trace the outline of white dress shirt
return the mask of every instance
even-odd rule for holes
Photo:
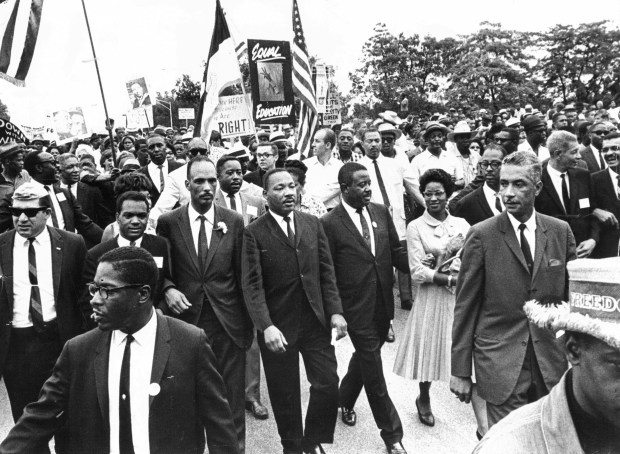
[[[147,170],[154,184],[156,191],[161,193],[160,188],[161,184],[160,171],[159,166],[151,162],[147,166]],[[167,178],[168,172],[168,161],[169,160],[165,159],[162,165],[162,169],[164,178],[164,188],[165,186],[165,182]]]
[[[338,182],[338,173],[343,164],[340,160],[335,159],[330,156],[329,160],[324,165],[319,161],[317,155],[303,161],[307,168],[305,189],[306,193],[313,197],[322,201],[328,209],[334,208],[340,201],[340,186]]]
[[[539,146],[538,152],[537,155],[540,162],[542,162],[550,158],[550,154],[548,149],[547,148],[543,146]],[[536,154],[527,140],[523,140],[525,141],[518,145],[518,151],[528,151],[532,152]]]
[[[151,377],[157,327],[157,318],[153,310],[150,321],[140,330],[133,334],[134,340],[130,346],[131,353],[130,370],[130,398],[132,435],[135,454],[148,454],[150,450],[149,429],[149,397]],[[121,369],[127,334],[119,330],[112,331],[109,356],[108,383],[110,435],[110,454],[119,454],[119,394]]]
[[[201,215],[194,209],[190,203],[188,206],[188,212],[193,241],[196,251],[198,255],[198,240],[201,222],[199,218]],[[206,217],[205,225],[205,229],[207,241],[207,245],[210,245],[214,221],[214,214],[213,203],[210,209],[202,215]]]
[[[33,326],[29,313],[30,305],[31,286],[29,278],[29,261],[28,256],[29,240],[16,233],[13,248],[13,295],[14,301],[12,326],[16,328],[24,328]],[[43,321],[47,322],[56,318],[52,265],[51,241],[48,229],[46,227],[40,234],[36,236],[33,245],[35,250],[37,270],[37,276],[42,308]]]
[[[524,231],[525,238],[529,244],[530,249],[533,260],[535,257],[535,253],[536,241],[535,237],[536,225],[536,214],[535,209],[531,216],[525,223],[526,227]],[[516,219],[512,214],[508,213],[507,214],[515,233],[519,245],[521,244],[519,227],[521,222]]]
[[[234,196],[236,207],[235,211],[239,213],[239,214],[243,214],[243,210],[241,198],[239,192],[238,192],[234,194]],[[221,192],[225,201],[226,206],[228,209],[232,209],[231,206],[231,199],[229,196],[225,191],[221,190]]]
[[[437,157],[428,150],[426,150],[415,157],[414,157],[410,165],[414,180],[414,184],[419,188],[419,179],[428,169],[441,169],[445,171],[450,175],[456,177],[456,181],[464,178],[463,169],[460,163],[456,158],[454,154],[444,150]]]
[[[547,170],[555,190],[564,209],[568,214],[568,208],[570,207],[565,207],[562,195],[562,180],[561,175],[564,174],[565,176],[564,180],[565,180],[568,192],[570,198],[570,185],[569,178],[567,172],[562,173],[554,168],[550,165],[547,165]]]
[[[119,247],[124,247],[131,246],[131,241],[125,238],[119,233],[118,237],[116,238],[118,243]],[[143,238],[143,236],[142,236],[136,240],[134,240],[135,242],[135,247],[141,247],[141,243]]]
[[[270,213],[282,230],[288,239],[287,223],[284,219],[284,217],[278,214],[271,210],[267,211]],[[294,234],[295,233],[294,218],[294,212],[291,212],[288,216],[290,219],[290,226]]]
[[[618,178],[618,173],[614,172],[611,168],[608,168],[609,174],[611,179],[612,185],[615,188],[617,197],[620,198],[620,190]]]
[[[362,237],[363,237],[363,230],[361,222],[359,213],[357,213],[357,209],[352,207],[343,200],[342,204],[348,214]],[[367,223],[369,230],[372,254],[375,255],[375,247],[374,232],[372,222],[367,208],[363,207],[362,213]]]
[[[60,187],[63,189],[70,190],[70,191],[75,198],[77,199],[77,197],[78,183],[72,183],[71,188],[68,187],[70,186],[62,182],[60,182]]]
[[[65,228],[65,224],[63,214],[59,204],[60,200],[61,201],[67,200],[63,192],[58,195],[57,196],[54,190],[53,185],[46,185],[49,189],[48,194],[50,198],[53,208],[54,212],[56,216],[58,225],[57,228],[64,230]],[[47,221],[47,226],[54,227],[52,214]],[[45,186],[33,179],[32,178],[31,183],[39,186],[45,190]]]
[[[498,192],[489,187],[486,181],[483,186],[483,193],[487,202],[489,205],[494,215],[500,214],[500,211],[497,210],[495,203],[496,199],[500,199],[500,204],[502,208],[502,211],[505,210],[505,207],[502,199]]]

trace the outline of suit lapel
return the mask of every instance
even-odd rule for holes
[[[536,241],[534,263],[532,275],[532,279],[535,277],[541,265],[542,259],[546,245],[547,241],[546,226],[539,215],[536,215],[536,226],[537,226],[535,234]]]
[[[107,432],[109,433],[109,401],[108,378],[109,354],[112,331],[105,332],[101,330],[99,340],[95,353],[94,365],[96,389],[101,413]]]
[[[379,249],[379,243],[382,237],[377,233],[379,223],[383,228],[383,224],[381,222],[380,216],[373,205],[369,204],[367,207],[368,212],[371,219],[371,224],[368,228],[372,229],[375,247],[375,254]],[[367,246],[367,248],[372,254],[372,250],[365,240],[364,242]],[[385,228],[384,235],[387,235],[387,228]],[[373,227],[373,224],[377,226],[378,227]]]
[[[214,202],[215,205],[226,207],[227,206],[224,199],[224,196],[220,188],[218,186],[218,188],[215,195]]]
[[[280,226],[276,221],[272,215],[267,216],[268,221],[271,225],[269,230],[271,235],[287,246],[292,248],[293,246],[289,241],[287,237]],[[298,218],[295,214],[293,218]],[[297,221],[295,225],[297,226]]]
[[[170,353],[170,335],[168,323],[165,317],[160,315],[155,312],[157,319],[157,326],[156,337],[153,360],[151,378],[150,383],[155,383],[160,384],[167,364]],[[149,407],[152,403],[155,396],[149,393]]]
[[[177,220],[178,226],[184,241],[188,250],[188,252],[197,271],[197,274],[200,274],[201,267],[198,261],[198,257],[194,243],[190,225],[190,221],[188,211],[188,206],[186,206],[181,210],[179,212],[179,216]]]
[[[63,258],[62,250],[64,246],[64,241],[60,234],[53,229],[48,227],[51,241],[52,270],[53,277],[54,297],[55,301],[58,301],[60,278],[62,268]]]
[[[522,251],[511,223],[510,222],[507,212],[503,212],[501,216],[500,223],[500,230],[503,232],[504,240],[509,248],[524,268],[529,274],[529,270]]]
[[[6,286],[6,294],[9,305],[10,312],[12,313],[13,309],[13,291],[12,287],[13,267],[13,249],[16,231],[12,230],[11,234],[5,236],[2,243],[0,245],[0,252],[1,254],[0,261],[2,268],[2,272],[0,277],[3,281],[2,284]]]
[[[556,205],[558,209],[565,213],[566,212],[557,192],[550,177],[546,166],[544,166],[542,174],[543,190],[547,192],[553,201]],[[570,207],[567,208],[570,209]]]
[[[340,217],[344,226],[351,232],[353,238],[355,238],[368,252],[372,254],[370,246],[360,233],[346,210],[341,203],[335,209]],[[373,233],[375,236],[375,243],[376,245],[377,238],[375,232],[376,229],[373,229]],[[373,217],[371,214],[371,220]]]
[[[575,170],[570,168],[567,172],[570,190],[569,188],[570,205],[568,214],[579,214],[579,195],[585,193],[585,191],[582,191],[581,188],[580,183],[575,174]]]
[[[211,236],[211,240],[208,247],[207,256],[205,260],[205,265],[204,269],[207,270],[213,258],[221,240],[224,234],[222,230],[216,230],[219,222],[223,221],[223,217],[221,217],[221,213],[217,206],[213,205],[214,215],[214,223]]]
[[[484,214],[490,218],[494,216],[494,213],[489,205],[484,193],[484,190],[481,188],[476,197],[480,207]]]

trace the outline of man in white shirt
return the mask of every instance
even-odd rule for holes
[[[526,140],[518,146],[518,151],[530,151],[537,155],[540,162],[544,161],[550,157],[549,151],[545,146],[547,135],[547,124],[536,115],[529,115],[521,121],[522,125],[526,134]]]
[[[156,134],[152,134],[147,140],[147,145],[150,161],[146,166],[142,167],[139,171],[147,176],[151,181],[153,185],[153,189],[151,192],[151,200],[155,205],[165,188],[167,179],[166,178],[168,174],[182,166],[182,164],[175,161],[168,161],[166,152],[167,148],[165,140],[163,136]]]
[[[235,454],[239,452],[230,409],[226,400],[223,381],[216,368],[216,361],[204,332],[199,329],[156,313],[152,304],[152,292],[158,280],[157,266],[152,256],[144,249],[135,247],[120,247],[102,256],[93,282],[89,284],[95,320],[100,327],[74,339],[65,345],[53,373],[43,386],[39,400],[27,407],[23,417],[0,446],[1,452],[45,452],[50,438],[57,432],[56,452],[97,452],[145,454],[151,452],[204,452],[206,432],[209,453]]]
[[[305,189],[307,194],[323,202],[326,208],[330,210],[337,206],[340,201],[340,188],[337,177],[339,169],[342,167],[342,162],[332,157],[333,150],[336,143],[336,137],[334,132],[328,128],[322,128],[315,133],[312,145],[313,152],[313,156],[305,160],[304,163],[308,168],[306,175],[306,182]]]

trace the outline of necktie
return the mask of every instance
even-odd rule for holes
[[[158,167],[160,172],[160,193],[163,192],[164,188],[164,180],[163,165],[159,165]]]
[[[37,332],[42,332],[44,325],[40,292],[38,285],[36,257],[35,249],[33,243],[36,238],[29,238],[28,254],[29,274],[29,279],[31,286],[30,302],[29,311],[33,325],[33,326]]]
[[[294,248],[295,245],[295,235],[292,229],[291,224],[291,220],[289,216],[286,216],[282,219],[284,219],[287,225],[287,234],[289,241]]]
[[[50,197],[51,213],[53,225],[56,228],[58,228],[58,220],[57,215],[55,211],[54,205],[52,201],[52,197],[55,197],[54,193],[53,195],[49,186],[45,185],[44,187],[48,193],[49,197]]]
[[[130,385],[130,374],[131,344],[134,339],[132,335],[126,335],[126,343],[123,356],[120,376],[119,397],[119,450],[120,454],[134,454],[132,433],[131,418]]]
[[[566,181],[566,174],[562,172],[561,177],[561,182],[562,198],[565,210],[565,211],[568,215],[570,211],[570,201],[568,189]]]
[[[527,225],[523,224],[519,224],[521,249],[523,253],[530,274],[532,274],[533,268],[533,259],[531,254],[531,250],[528,242],[525,236],[524,231]]]
[[[130,245],[131,247],[135,247],[136,245],[136,241],[130,241]]]
[[[207,254],[208,250],[208,245],[207,240],[205,223],[206,219],[203,215],[199,215],[200,222],[200,226],[198,240],[198,257],[201,268],[201,271],[204,271],[204,267]]]
[[[380,172],[378,164],[376,159],[374,159],[373,162],[376,175],[380,190],[385,206],[389,208],[390,204],[386,189],[383,180],[382,176]]]
[[[503,210],[502,209],[500,198],[501,197],[499,193],[496,193],[495,196],[495,206],[496,210],[500,212],[500,214]]]
[[[362,231],[364,239],[368,245],[369,249],[373,248],[372,247],[370,233],[370,229],[366,220],[364,216],[363,215],[363,208],[358,208],[356,211],[359,215],[362,228]]]
[[[236,211],[237,209],[236,204],[235,195],[231,193],[232,194],[228,194],[228,196],[230,199],[230,209]]]
[[[600,169],[602,170],[606,168],[606,163],[601,152],[599,151]]]
[[[620,175],[618,175],[617,178],[617,185],[616,189],[618,197],[620,198]]]

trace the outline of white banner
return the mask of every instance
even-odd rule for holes
[[[223,138],[235,137],[245,135],[251,135],[255,133],[254,125],[251,116],[251,110],[248,97],[247,98],[242,95],[234,95],[232,96],[225,96],[219,97],[219,103],[214,113],[210,126],[212,130],[218,130]]]

